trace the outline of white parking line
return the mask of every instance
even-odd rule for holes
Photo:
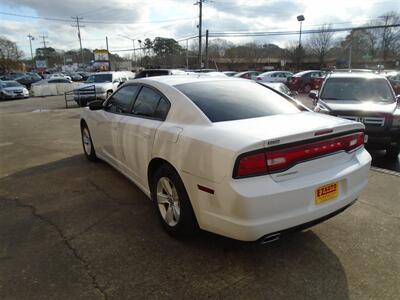
[[[371,170],[374,171],[382,173],[389,175],[391,175],[395,176],[400,177],[400,172],[389,170],[381,168],[375,167],[371,167]]]

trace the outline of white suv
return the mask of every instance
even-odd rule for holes
[[[98,99],[104,100],[108,98],[118,87],[122,83],[135,78],[135,73],[128,71],[119,71],[117,72],[102,72],[96,73],[88,77],[85,83],[78,86],[74,91],[74,100],[81,106],[86,106],[88,102]]]

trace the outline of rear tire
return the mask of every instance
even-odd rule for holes
[[[87,159],[91,161],[98,161],[93,144],[91,137],[90,132],[87,125],[85,124],[84,123],[81,127],[81,132],[82,142],[84,153]]]
[[[199,228],[188,194],[180,177],[173,167],[168,164],[164,164],[157,169],[154,174],[151,181],[151,193],[152,199],[157,211],[157,214],[162,225],[169,234],[176,237],[186,237],[193,236],[199,232]]]
[[[386,156],[391,159],[398,159],[398,157],[400,153],[400,145],[396,144],[397,145],[393,145],[387,148],[386,149]]]

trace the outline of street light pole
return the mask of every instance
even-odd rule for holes
[[[301,39],[302,27],[302,23],[305,19],[304,15],[299,15],[298,14],[297,19],[300,23],[299,40],[298,52],[297,59],[297,69],[299,69],[300,62],[301,58]]]
[[[30,46],[31,58],[32,62],[32,66],[34,66],[34,59],[32,47],[32,40],[34,40],[34,38],[30,33],[27,37],[29,38]]]
[[[119,36],[123,37],[123,38],[131,40],[133,44],[133,47],[132,60],[134,60],[135,64],[135,68],[137,68],[136,50],[135,47],[135,39],[129,37],[124,35],[119,34]]]

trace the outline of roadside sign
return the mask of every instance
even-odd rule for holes
[[[36,60],[36,68],[40,68],[43,69],[47,68],[47,61],[45,60]]]

